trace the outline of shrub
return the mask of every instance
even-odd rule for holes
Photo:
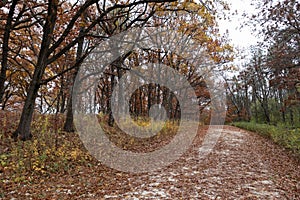
[[[6,123],[7,129],[0,131],[1,146],[0,151],[0,170],[9,178],[8,182],[20,182],[29,181],[25,177],[28,175],[44,175],[46,176],[52,173],[62,173],[67,172],[72,168],[74,168],[79,165],[89,165],[94,162],[93,159],[84,147],[78,135],[73,133],[66,133],[61,131],[59,127],[63,120],[61,116],[56,118],[54,115],[39,115],[37,114],[32,124],[32,132],[34,136],[32,140],[24,142],[20,141],[14,142],[10,135],[5,132],[17,127],[10,124]],[[6,114],[7,119],[10,119],[10,115]]]
[[[237,127],[258,133],[263,136],[271,139],[276,143],[286,148],[291,150],[295,153],[297,153],[300,157],[300,128],[292,128],[286,127],[282,125],[278,126],[276,126],[265,124],[258,124],[251,122],[236,122],[232,124]]]

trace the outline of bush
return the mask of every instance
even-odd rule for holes
[[[59,127],[63,124],[63,117],[51,115],[42,115],[36,114],[33,122],[32,123],[32,129],[33,136],[32,140],[24,142],[20,141],[14,142],[10,136],[11,130],[16,129],[16,123],[12,123],[9,119],[13,118],[17,114],[6,112],[0,120],[5,128],[0,131],[0,176],[2,172],[7,178],[5,183],[14,182],[16,183],[29,181],[28,175],[31,176],[39,176],[41,175],[48,176],[53,173],[61,174],[62,173],[68,173],[70,169],[83,165],[89,165],[95,161],[93,159],[84,147],[78,135],[73,133],[68,133],[61,131]],[[0,179],[0,186],[2,182]]]
[[[265,124],[258,124],[251,122],[234,122],[233,125],[240,128],[250,131],[258,133],[263,136],[271,139],[276,143],[286,148],[291,150],[295,153],[297,153],[300,157],[300,128],[291,128],[283,126],[276,126]]]

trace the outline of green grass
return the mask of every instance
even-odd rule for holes
[[[231,125],[233,125],[240,128],[245,129],[249,131],[255,132],[274,141],[276,143],[288,149],[292,150],[292,151],[300,156],[300,128],[292,128],[286,127],[282,125],[278,126],[276,126],[265,124],[258,124],[251,122],[235,122]]]

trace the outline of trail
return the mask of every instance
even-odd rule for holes
[[[176,199],[180,198],[187,199],[300,199],[300,185],[299,178],[300,168],[299,164],[287,155],[287,152],[271,142],[255,134],[233,127],[225,126],[215,147],[209,155],[204,159],[199,156],[199,145],[194,145],[193,150],[168,169],[130,179],[129,183],[133,186],[131,190],[123,193],[119,191],[115,191],[111,194],[107,194],[103,197],[113,199]]]
[[[254,133],[249,132],[230,126],[224,126],[219,138],[211,152],[204,156],[201,150],[204,136],[207,129],[202,129],[198,134],[191,148],[180,159],[163,169],[150,173],[136,174],[124,173],[105,167],[99,163],[92,166],[79,166],[65,174],[60,174],[53,176],[41,177],[28,183],[12,187],[6,187],[7,199],[89,199],[93,200],[100,199],[179,199],[262,199],[300,199],[300,162],[287,151],[270,141]]]

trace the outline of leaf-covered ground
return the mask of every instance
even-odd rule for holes
[[[288,152],[270,141],[255,134],[233,127],[225,126],[220,138],[210,155],[205,158],[199,157],[199,149],[207,128],[200,130],[193,145],[188,152],[173,164],[156,172],[139,174],[132,174],[120,172],[106,167],[95,161],[90,164],[75,165],[60,173],[42,173],[38,176],[28,174],[27,181],[23,182],[12,182],[5,171],[0,173],[1,182],[0,191],[2,195],[1,199],[300,199],[300,162]]]

